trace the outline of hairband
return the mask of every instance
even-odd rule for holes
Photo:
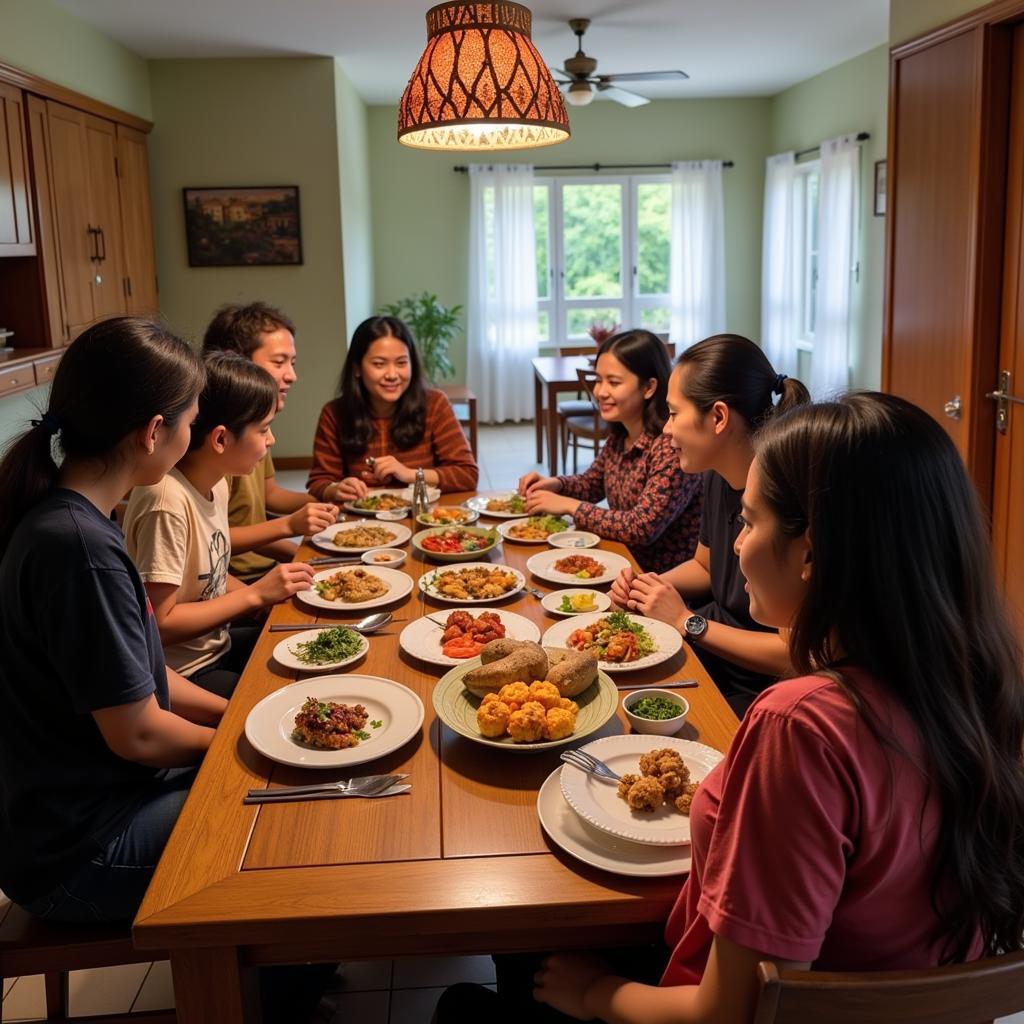
[[[771,394],[780,396],[784,393],[783,382],[787,379],[787,375],[783,373],[779,373],[776,378]]]
[[[47,411],[41,419],[35,419],[30,421],[33,428],[44,427],[49,436],[55,434],[61,429],[61,424],[57,417]]]

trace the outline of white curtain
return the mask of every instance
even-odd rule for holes
[[[857,222],[859,206],[860,147],[853,134],[825,141],[821,147],[818,237],[818,278],[814,348],[811,366],[810,388],[814,399],[821,400],[847,389],[849,382],[849,341],[851,329],[851,297],[857,246]]]
[[[672,194],[671,218],[670,301],[670,339],[679,351],[708,336],[725,330],[725,272],[722,161],[673,162],[671,174]]]
[[[468,320],[467,384],[478,398],[479,417],[482,422],[518,421],[534,416],[531,359],[538,354],[538,318],[533,196],[534,169],[528,165],[478,166],[469,166],[471,189],[470,244],[470,278]]]
[[[763,349],[776,371],[795,377],[797,356],[796,344],[800,331],[799,319],[800,301],[800,255],[796,227],[795,193],[796,164],[794,151],[768,157],[766,168],[762,254],[762,302],[761,337]]]

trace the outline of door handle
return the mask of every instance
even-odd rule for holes
[[[102,246],[102,250],[98,255],[98,259],[101,263],[106,260],[105,234],[102,227],[96,227],[97,232],[98,248],[100,243]]]
[[[946,416],[955,420],[960,420],[962,404],[960,395],[956,395],[950,400],[945,403],[943,408]]]
[[[91,224],[87,226],[87,231],[90,237],[90,261],[95,262],[99,260],[99,228],[93,227]]]
[[[996,425],[999,432],[1005,435],[1008,431],[1009,409],[1010,404],[1024,404],[1024,399],[1017,397],[1010,393],[1011,385],[1011,371],[1000,371],[998,381],[998,390],[984,394],[986,398],[996,401]]]

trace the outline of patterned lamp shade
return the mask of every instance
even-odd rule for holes
[[[571,135],[562,95],[530,38],[532,13],[518,3],[451,2],[432,7],[427,13],[428,42],[403,94],[398,112],[398,141],[413,147],[437,150],[497,150],[539,147],[564,141]]]

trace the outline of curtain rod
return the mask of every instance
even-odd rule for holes
[[[596,163],[584,165],[551,165],[535,166],[534,171],[565,170],[588,170],[596,172],[608,169],[669,169],[673,166],[669,163],[661,163],[641,164],[637,163],[617,164],[607,164]],[[468,165],[456,165],[452,169],[458,173],[468,173]],[[730,168],[734,166],[734,161],[723,161],[723,167]]]
[[[799,151],[794,154],[794,159],[799,159],[806,156],[815,155],[820,155],[821,144]],[[861,142],[871,139],[870,133],[862,131],[856,135],[856,141]]]

